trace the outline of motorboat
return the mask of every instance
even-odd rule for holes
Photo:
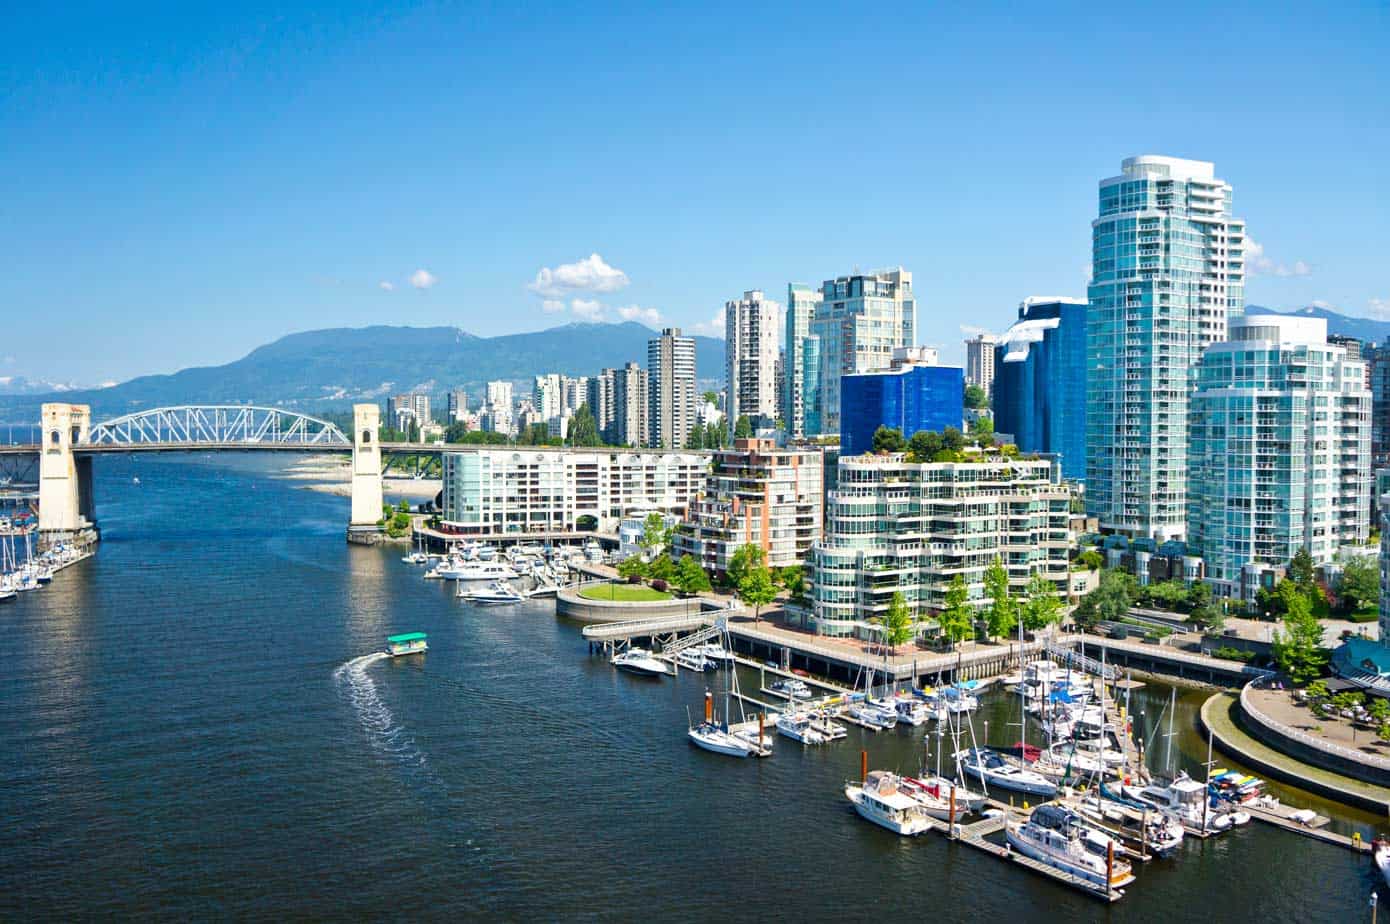
[[[408,564],[419,565],[427,564],[430,556],[422,551],[415,551],[401,558],[401,561]]]
[[[918,699],[900,698],[895,701],[895,707],[899,722],[904,722],[914,727],[918,727],[925,724],[936,715],[933,710],[926,702]]]
[[[512,580],[520,576],[510,565],[500,561],[463,560],[452,557],[448,560],[441,563],[428,575],[446,580],[483,581]]]
[[[679,667],[695,671],[705,671],[717,669],[716,663],[691,647],[677,652],[674,659]]]
[[[1037,824],[1064,832],[1074,830],[1081,835],[1081,839],[1088,850],[1105,858],[1112,850],[1114,856],[1121,857],[1127,855],[1127,850],[1120,840],[1091,822],[1078,812],[1061,805],[1049,804],[1037,807],[1033,813],[1033,819]]]
[[[917,800],[900,790],[898,777],[886,771],[874,771],[869,773],[863,783],[853,782],[845,784],[845,794],[860,816],[900,835],[915,836],[930,830],[932,826],[931,816]]]
[[[612,657],[611,664],[617,669],[641,676],[656,677],[666,676],[672,673],[665,663],[657,658],[647,649],[631,648]]]
[[[900,790],[917,800],[933,817],[951,822],[953,813],[957,822],[964,816],[982,807],[986,803],[983,795],[972,793],[952,781],[939,777],[934,776],[924,779],[905,777],[900,778]]]
[[[1075,809],[1092,821],[1143,829],[1142,838],[1146,851],[1163,858],[1169,856],[1184,842],[1185,830],[1181,823],[1174,818],[1159,811],[1146,811],[1141,814],[1130,808],[1093,796],[1089,796],[1073,803]]]
[[[774,682],[770,688],[773,692],[782,694],[791,700],[803,700],[812,698],[813,694],[809,686],[799,679],[795,678],[784,678]]]
[[[1390,886],[1390,841],[1383,836],[1375,839],[1372,844],[1373,848],[1372,855],[1373,860],[1387,886]]]
[[[862,700],[850,704],[845,711],[848,716],[861,724],[869,727],[874,730],[881,730],[894,727],[898,720],[898,715],[895,707],[885,708],[871,702]]]
[[[1080,878],[1096,886],[1107,889],[1122,888],[1133,882],[1135,878],[1129,863],[1099,855],[1088,845],[1083,829],[1060,822],[1054,827],[1052,812],[1061,812],[1054,806],[1039,806],[1024,823],[1007,823],[1006,836],[1008,844],[1023,855]]]
[[[1221,768],[1213,771],[1209,786],[1210,794],[1215,798],[1237,805],[1257,802],[1262,796],[1263,780],[1253,776]]]
[[[414,632],[391,636],[387,638],[387,653],[393,657],[398,657],[423,653],[428,649],[426,633]]]
[[[734,653],[723,647],[720,643],[712,641],[699,645],[693,646],[688,650],[698,653],[707,659],[720,664],[733,663],[736,658]]]
[[[509,604],[523,602],[527,599],[525,595],[509,584],[504,581],[494,581],[483,588],[469,587],[461,583],[456,597],[478,604],[489,605]]]
[[[1180,772],[1170,783],[1153,782],[1145,786],[1121,785],[1121,794],[1130,800],[1172,816],[1188,828],[1215,833],[1229,830],[1235,821],[1224,811],[1211,809],[1208,803],[1207,786]],[[1106,784],[1101,785],[1102,796],[1109,792]]]
[[[1058,791],[1057,785],[1042,775],[1011,762],[1001,754],[989,748],[972,748],[958,752],[954,756],[961,771],[981,781],[986,788],[995,787],[1049,800],[1056,796]]]
[[[783,714],[776,719],[776,726],[778,733],[805,745],[818,745],[826,743],[831,739],[820,731],[817,724],[810,713],[800,712]]]

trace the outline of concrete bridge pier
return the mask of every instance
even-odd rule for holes
[[[91,419],[90,406],[52,403],[42,405],[42,440],[39,462],[39,527],[41,540],[50,542],[74,539],[84,534],[96,539],[91,457],[74,455],[74,446],[87,442]]]
[[[348,534],[349,541],[372,542],[381,531],[377,524],[382,517],[383,497],[382,472],[382,456],[378,439],[380,410],[376,404],[355,404],[354,408],[353,447],[351,495],[351,517]]]

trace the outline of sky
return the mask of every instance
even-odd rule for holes
[[[1214,161],[1259,249],[1246,301],[1283,309],[1321,302],[1349,314],[1390,318],[1387,156],[1390,151],[1390,8],[1383,4],[1068,7],[1027,10],[984,4],[547,4],[347,3],[238,4],[28,4],[7,11],[0,58],[0,374],[88,384],[229,361],[286,333],[338,325],[453,325],[483,336],[540,329],[576,320],[628,318],[713,334],[722,303],[756,287],[782,302],[788,281],[812,283],[858,270],[902,265],[914,273],[920,339],[959,362],[963,329],[1005,329],[1028,294],[1085,296],[1097,184],[1131,154],[1154,153]]]

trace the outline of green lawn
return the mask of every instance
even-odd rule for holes
[[[644,602],[661,601],[672,599],[672,595],[641,584],[607,584],[587,587],[580,590],[579,595],[587,599],[602,601]]]

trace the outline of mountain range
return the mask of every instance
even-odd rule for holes
[[[1279,311],[1251,305],[1246,307],[1246,314],[1264,313],[1323,318],[1328,321],[1328,334],[1351,337],[1366,343],[1383,343],[1390,334],[1390,321],[1377,320],[1368,318],[1347,316],[1321,306],[1310,306],[1290,311]]]
[[[647,366],[647,343],[656,333],[640,323],[574,323],[547,330],[485,338],[451,327],[426,328],[382,326],[317,330],[287,335],[226,365],[189,368],[170,375],[147,375],[101,389],[0,393],[0,421],[35,421],[44,400],[91,404],[96,420],[166,405],[255,403],[308,411],[342,409],[356,401],[381,401],[386,395],[420,390],[437,396],[456,386],[467,389],[471,407],[480,403],[486,381],[507,380],[526,385],[536,373],[557,372],[568,375],[589,375],[633,361]],[[697,378],[717,381],[723,377],[724,341],[696,335]]]

